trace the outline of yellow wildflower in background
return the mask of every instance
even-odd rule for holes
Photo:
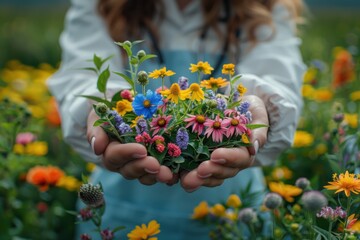
[[[237,87],[238,93],[239,91],[240,96],[242,96],[247,92],[247,88],[246,88],[241,84],[240,83]]]
[[[153,236],[155,235],[159,233],[160,233],[160,224],[155,220],[153,220],[149,222],[148,225],[144,224],[143,224],[140,226],[136,226],[131,232],[127,234],[128,239],[131,240],[157,240],[158,238]]]
[[[204,99],[204,93],[202,89],[200,88],[199,84],[195,83],[192,83],[188,89],[184,90],[185,95],[190,96],[190,99],[193,101],[200,101]]]
[[[351,192],[355,194],[359,194],[360,190],[360,179],[354,174],[350,174],[347,170],[344,175],[344,173],[341,173],[338,177],[336,173],[333,176],[333,181],[328,183],[331,185],[327,185],[323,187],[330,190],[336,190],[335,194],[344,191],[345,195],[348,197],[350,196]]]
[[[356,221],[349,229],[350,231],[354,231],[355,232],[360,233],[360,220]]]
[[[225,211],[226,211],[225,207],[221,204],[217,203],[219,204],[215,204],[211,209],[210,207],[210,212],[215,216],[216,216],[220,217],[225,215]]]
[[[199,205],[194,208],[192,216],[192,219],[199,219],[203,218],[208,215],[209,211],[209,207],[207,203],[208,202],[203,201],[199,203]]]
[[[313,82],[316,78],[318,71],[317,69],[313,67],[309,67],[305,73],[303,77],[303,82],[305,83],[309,83]]]
[[[287,201],[289,202],[293,202],[294,201],[294,197],[299,195],[302,193],[302,189],[292,185],[285,184],[282,182],[270,182],[269,184],[269,188],[271,192],[273,192],[277,193],[281,196]]]
[[[283,179],[287,180],[292,178],[293,173],[288,167],[284,166],[282,167],[277,167],[274,169],[273,169],[271,173],[272,179],[277,180],[283,180]]]
[[[34,141],[36,142],[32,142],[26,145],[25,146],[25,154],[37,156],[42,156],[46,155],[48,151],[48,147],[47,142],[43,141]]]
[[[304,98],[311,99],[313,98],[315,90],[316,89],[312,88],[314,87],[308,84],[304,84],[302,87],[302,95]]]
[[[344,116],[344,120],[349,126],[353,128],[357,128],[358,127],[358,123],[359,119],[358,118],[358,114],[345,114]]]
[[[65,189],[69,191],[76,191],[80,188],[81,182],[77,179],[75,177],[71,176],[63,175],[58,181],[56,185],[57,186]]]
[[[298,148],[303,147],[307,147],[312,145],[314,140],[314,139],[313,135],[305,131],[301,131],[299,130],[295,132],[295,134],[293,142],[293,147]]]
[[[201,81],[200,86],[204,87],[208,89],[211,89],[216,91],[217,89],[225,86],[229,84],[229,82],[227,80],[220,77],[219,78],[215,78],[211,77],[210,79]]]
[[[229,64],[224,64],[222,70],[222,74],[225,74],[234,75],[235,71],[235,65],[231,63]]]
[[[350,98],[352,101],[356,101],[360,100],[360,90],[356,91],[355,91],[350,94]]]
[[[176,104],[178,104],[179,100],[185,100],[186,98],[186,91],[185,93],[183,89],[182,91],[178,83],[175,83],[171,85],[170,89],[167,89],[159,92],[162,94],[162,95],[167,97],[167,99],[168,99]]]
[[[13,151],[16,155],[17,154],[21,155],[25,153],[25,146],[21,144],[15,144],[13,147]]]
[[[132,103],[125,99],[121,100],[116,103],[116,108],[115,108],[118,113],[122,116],[123,116],[128,112],[134,111],[133,110],[132,105],[130,104]]]
[[[242,203],[238,195],[234,194],[231,194],[228,198],[226,204],[227,206],[231,207],[236,208],[240,207]]]
[[[86,170],[89,172],[93,172],[95,170],[96,166],[96,164],[92,163],[87,163],[86,166]]]
[[[333,93],[333,92],[328,89],[322,88],[314,91],[313,95],[313,99],[316,101],[321,102],[326,102],[332,100],[334,94]]]
[[[166,67],[163,67],[163,68],[156,70],[155,70],[149,74],[149,77],[152,78],[156,79],[157,78],[163,78],[171,76],[175,74],[176,73],[170,70],[166,70]]]
[[[212,70],[214,70],[210,65],[208,62],[199,61],[197,64],[191,64],[191,67],[189,69],[192,73],[197,72],[201,72],[205,74],[211,74]]]
[[[327,146],[323,143],[318,144],[315,148],[315,150],[316,154],[321,155],[326,153],[327,151]]]
[[[250,142],[246,134],[242,134],[241,136],[242,142],[246,144],[250,143]]]

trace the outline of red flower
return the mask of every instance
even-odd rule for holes
[[[177,145],[172,143],[168,143],[167,148],[168,146],[168,154],[173,157],[177,157],[181,155],[181,150]]]

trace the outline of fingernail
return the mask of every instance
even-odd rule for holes
[[[209,177],[213,174],[211,173],[210,173],[206,175],[199,175],[198,173],[198,177],[204,179]]]
[[[95,152],[94,146],[95,144],[95,140],[96,140],[94,136],[91,138],[90,144],[93,152],[94,154]]]
[[[152,170],[145,168],[144,170],[148,173],[152,174],[156,174],[160,171],[156,170]]]
[[[219,164],[223,164],[227,161],[224,159],[211,159],[211,161]]]
[[[260,141],[256,140],[253,145],[254,146],[255,154],[256,155],[258,151],[259,147],[259,142]]]
[[[131,156],[133,157],[131,158],[138,159],[144,158],[148,155],[146,154],[135,154]]]

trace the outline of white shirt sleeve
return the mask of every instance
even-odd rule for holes
[[[270,124],[267,142],[259,151],[255,159],[262,165],[268,165],[273,164],[280,153],[287,148],[291,146],[303,103],[301,93],[302,78],[305,68],[299,49],[300,40],[296,37],[295,30],[295,26],[284,6],[276,5],[273,11],[275,31],[272,39],[268,41],[261,41],[250,51],[241,58],[243,58],[238,67],[238,71],[243,75],[239,81],[248,89],[247,94],[254,94],[260,97],[264,102],[268,112]],[[271,33],[271,28],[264,26],[259,28],[257,33],[260,38],[267,38]],[[243,46],[245,50],[247,46]]]
[[[47,81],[50,91],[56,98],[59,104],[61,115],[62,125],[64,140],[80,153],[86,161],[99,162],[99,158],[93,153],[89,144],[86,138],[86,125],[88,113],[92,107],[92,103],[87,99],[77,95],[99,95],[98,90],[96,88],[97,75],[93,72],[79,69],[86,67],[93,67],[93,63],[86,60],[92,59],[94,54],[103,58],[115,55],[112,59],[104,64],[104,67],[110,66],[111,71],[121,71],[121,65],[120,49],[110,38],[105,25],[96,11],[97,0],[72,0],[72,4],[66,15],[64,30],[60,38],[60,43],[62,50],[62,61],[59,70]],[[113,79],[110,77],[107,87],[110,92],[130,87],[125,81],[121,81],[119,77]]]

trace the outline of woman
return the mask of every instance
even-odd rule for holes
[[[59,70],[48,82],[50,88],[60,105],[64,137],[86,160],[100,164],[92,177],[92,181],[102,183],[105,192],[106,208],[103,225],[111,229],[119,225],[125,225],[129,231],[136,225],[155,219],[161,224],[160,239],[207,239],[208,229],[191,221],[190,217],[193,209],[202,200],[212,203],[223,201],[228,195],[238,192],[251,183],[251,192],[264,191],[265,187],[262,172],[258,165],[268,165],[274,163],[280,152],[290,146],[301,109],[302,103],[300,91],[304,67],[299,50],[299,41],[296,36],[296,22],[301,6],[301,1],[287,0],[230,0],[226,1],[174,0],[159,1],[153,0],[142,1],[110,0],[72,0],[72,5],[67,15],[65,29],[61,37],[63,52],[62,64]],[[237,72],[242,74],[241,82],[247,89],[246,99],[250,102],[254,123],[269,124],[269,128],[260,128],[252,133],[252,148],[220,149],[215,150],[209,160],[204,162],[194,171],[174,175],[166,166],[160,166],[156,159],[146,155],[146,149],[138,144],[121,144],[117,142],[111,142],[101,128],[92,127],[96,117],[88,100],[75,96],[96,94],[96,77],[85,71],[74,70],[88,66],[87,60],[96,54],[104,58],[114,54],[109,67],[114,71],[125,71],[126,65],[119,49],[113,41],[145,39],[143,46],[147,52],[153,52],[158,55],[158,61],[150,61],[143,70],[150,71],[165,66],[177,73],[170,81],[175,82],[179,76],[188,76],[188,65],[200,60],[207,61],[215,68],[214,76],[220,75],[222,63],[234,63],[237,67]],[[127,87],[126,83],[112,78],[108,84],[110,91],[116,91]],[[79,233],[85,232],[90,233],[92,225],[80,225]],[[261,204],[261,199],[257,199],[255,205]],[[125,234],[122,230],[118,235]]]

